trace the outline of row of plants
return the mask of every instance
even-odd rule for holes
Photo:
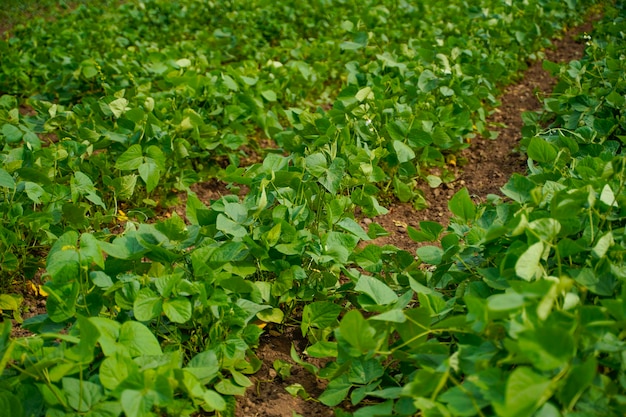
[[[418,242],[433,242],[414,253],[365,243],[387,232],[374,222],[365,232],[353,217],[357,205],[369,216],[387,212],[377,198],[384,187],[403,201],[420,201],[414,182],[426,172],[421,168],[445,162],[444,153],[458,151],[475,131],[487,132],[484,122],[498,92],[497,76],[513,77],[529,55],[567,22],[580,18],[586,4],[487,2],[480,8],[464,4],[411,6],[401,2],[367,9],[343,1],[331,7],[320,1],[298,9],[290,3],[258,2],[259,10],[219,3],[229,11],[216,13],[216,4],[190,1],[182,8],[156,1],[123,4],[118,12],[101,13],[101,33],[88,31],[95,8],[81,7],[75,20],[57,22],[64,29],[56,40],[47,29],[29,39],[30,51],[17,34],[1,47],[21,55],[21,63],[2,71],[27,71],[0,87],[15,94],[40,94],[28,101],[37,114],[21,115],[16,97],[2,97],[3,166],[0,181],[4,193],[6,247],[51,245],[46,262],[47,314],[23,322],[36,336],[15,339],[8,322],[2,323],[0,397],[9,415],[88,416],[234,414],[234,395],[243,395],[261,364],[254,352],[265,324],[297,320],[310,343],[306,356],[335,359],[319,370],[293,354],[294,360],[330,383],[318,401],[333,407],[350,400],[359,417],[382,415],[509,415],[623,415],[623,321],[621,215],[623,172],[620,137],[624,132],[623,7],[607,7],[606,23],[591,40],[586,59],[566,66],[546,65],[562,77],[556,94],[546,101],[545,115],[526,115],[524,148],[531,159],[529,177],[513,176],[503,191],[510,201],[493,198],[489,205],[476,207],[465,189],[450,200],[450,210],[457,216],[449,228],[427,221],[408,233]],[[128,219],[119,206],[150,216],[145,207],[163,203],[171,189],[188,191],[185,220],[177,215],[152,224]],[[250,191],[242,198],[230,194],[206,205],[188,187],[209,173]],[[251,167],[239,167],[238,152],[261,129],[282,147]],[[346,83],[329,111],[306,109],[316,98],[327,96],[342,83]],[[20,271],[26,261],[4,249],[3,271]],[[189,58],[196,38],[211,44],[206,60]],[[87,70],[84,42],[89,36],[101,49]],[[439,28],[416,15],[438,18],[453,12],[455,21]],[[299,38],[307,54],[300,65],[294,41]],[[159,45],[160,39],[178,34],[184,41]],[[114,236],[108,228],[113,223],[123,223],[124,232]],[[320,36],[316,22],[328,23],[329,35]],[[50,78],[44,61],[60,65]],[[286,84],[266,90],[265,78]],[[341,42],[326,38],[341,27]],[[58,135],[44,145],[41,133]],[[218,169],[222,154],[232,163]],[[157,23],[164,29],[157,33],[146,29]],[[258,27],[268,17],[275,26]],[[297,98],[277,96],[294,90]],[[277,124],[263,125],[271,114]],[[111,48],[112,39],[127,49]],[[78,45],[70,54],[61,46]],[[122,33],[125,40],[102,33]],[[336,415],[352,415],[338,407]]]
[[[2,144],[1,230],[2,280],[5,285],[23,273],[30,278],[41,265],[42,255],[66,230],[108,232],[121,210],[142,221],[176,202],[177,196],[199,181],[222,176],[224,166],[241,166],[251,153],[264,153],[259,144],[265,137],[274,139],[282,150],[305,156],[318,152],[334,158],[333,172],[346,172],[344,181],[327,187],[328,191],[361,189],[359,202],[373,213],[382,212],[378,200],[380,191],[421,207],[426,203],[414,183],[426,177],[433,186],[453,179],[445,159],[467,146],[467,139],[478,133],[490,135],[485,121],[503,83],[511,82],[529,59],[566,25],[579,20],[591,1],[570,2],[566,8],[557,1],[512,2],[488,0],[475,7],[458,0],[443,7],[428,1],[415,5],[393,1],[358,4],[351,2],[275,2],[263,1],[211,3],[187,0],[184,4],[153,0],[80,4],[73,13],[54,21],[37,20],[13,29],[0,44],[3,61],[0,72],[0,128]],[[428,167],[441,166],[443,175],[428,177]]]
[[[488,204],[475,206],[465,189],[457,193],[448,204],[455,217],[448,228],[427,220],[408,232],[416,242],[433,242],[417,249],[418,259],[435,269],[425,270],[399,263],[381,273],[362,255],[381,249],[367,247],[353,258],[362,271],[352,271],[353,288],[345,293],[351,305],[341,316],[330,302],[309,305],[301,326],[314,344],[307,349],[309,356],[333,358],[329,365],[312,371],[331,382],[319,400],[328,405],[338,405],[343,401],[367,405],[353,415],[498,416],[622,416],[626,411],[626,379],[624,358],[626,311],[624,223],[626,198],[624,186],[626,117],[625,36],[623,29],[626,16],[623,2],[617,2],[587,41],[585,58],[562,65],[546,62],[545,66],[560,80],[553,95],[545,99],[543,112],[526,114],[522,146],[529,159],[529,175],[513,175],[502,190],[506,200],[493,196]],[[352,415],[338,410],[337,415]]]

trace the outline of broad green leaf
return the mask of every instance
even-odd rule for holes
[[[381,281],[373,277],[366,275],[361,275],[355,287],[355,291],[363,293],[367,295],[378,305],[386,305],[397,301],[398,297],[394,291]]]
[[[412,160],[416,157],[415,153],[409,146],[402,142],[394,139],[393,143],[393,147],[397,156],[399,163],[404,163]]]
[[[83,233],[80,238],[80,247],[79,252],[81,261],[88,264],[93,263],[99,267],[104,269],[104,256],[100,247],[99,242],[91,233]]]
[[[335,342],[320,341],[306,348],[306,354],[311,357],[319,358],[330,357],[336,357],[338,353],[337,348],[337,343]]]
[[[531,180],[524,176],[516,173],[514,173],[509,180],[501,189],[504,195],[519,203],[525,203],[531,200],[531,192],[536,186]]]
[[[339,330],[341,332],[341,336],[353,347],[358,351],[364,354],[376,348],[377,342],[375,338],[376,332],[363,317],[358,310],[350,310],[343,318],[340,323]]]
[[[155,414],[150,413],[154,403],[152,396],[146,395],[141,391],[131,389],[127,389],[122,392],[120,401],[126,417],[151,417]]]
[[[235,222],[224,215],[220,213],[217,217],[216,225],[217,229],[227,234],[231,235],[235,237],[243,237],[247,235],[247,230],[241,225]]]
[[[121,327],[119,337],[119,343],[127,348],[130,355],[134,357],[144,355],[158,355],[162,354],[161,348],[154,334],[144,325],[135,321],[126,321]]]
[[[441,248],[434,246],[422,246],[417,249],[416,252],[419,258],[424,262],[433,265],[439,265],[442,260],[444,252]]]
[[[0,169],[0,187],[5,187],[10,189],[14,189],[16,184],[14,179],[8,172],[1,168]]]
[[[0,310],[18,310],[24,298],[15,294],[0,294]]]
[[[615,196],[611,188],[608,184],[605,184],[600,195],[600,201],[610,207],[618,207],[618,204]]]
[[[532,362],[533,366],[539,370],[548,371],[564,367],[574,356],[576,349],[574,338],[570,332],[565,329],[555,326],[545,327],[541,326],[529,331],[522,332],[519,336],[519,347]],[[554,342],[558,339],[558,343]]]
[[[215,391],[210,389],[206,389],[202,397],[206,404],[210,409],[219,411],[223,411],[227,408],[227,404],[223,397]]]
[[[407,232],[410,238],[416,242],[426,242],[424,241],[432,242],[437,241],[439,237],[444,228],[442,225],[436,222],[428,221],[423,221],[419,223],[420,227],[420,231],[410,226],[407,228]]]
[[[557,151],[555,148],[555,146],[549,143],[545,140],[539,137],[533,137],[531,140],[527,150],[528,157],[538,162],[545,163],[554,162],[557,156]]]
[[[436,75],[430,70],[426,69],[420,75],[418,81],[418,88],[424,92],[429,92],[433,90],[437,87],[438,83],[438,79]]]
[[[515,265],[515,271],[518,276],[528,281],[541,277],[543,273],[543,268],[540,263],[544,250],[544,244],[540,241],[530,246],[518,259]]]
[[[325,175],[319,178],[320,183],[332,194],[337,194],[343,178],[345,174],[346,163],[345,163],[344,159],[337,157],[332,162]]]
[[[452,412],[454,416],[469,417],[476,415],[481,409],[489,404],[489,402],[483,398],[479,397],[464,387],[455,386],[451,388],[438,397],[439,400],[447,404],[448,408]]]
[[[278,323],[278,324],[283,323],[284,319],[284,314],[282,310],[278,308],[272,308],[270,309],[265,309],[257,313],[257,317],[261,320],[265,322]]]
[[[53,282],[49,282],[43,287],[48,294],[46,306],[48,315],[52,321],[59,323],[75,317],[76,313],[76,305],[79,289],[78,283],[74,280],[64,284],[57,284]]]
[[[277,101],[277,97],[276,93],[272,90],[264,90],[266,91],[262,91],[261,94],[266,100],[270,102],[274,102]]]
[[[371,240],[367,234],[356,221],[351,218],[346,217],[341,220],[337,223],[337,226],[353,234],[362,240],[366,241]]]
[[[25,184],[25,189],[26,193],[30,200],[36,204],[40,204],[49,200],[49,195],[39,184],[28,181]]]
[[[181,297],[170,299],[163,302],[162,308],[165,314],[172,322],[179,323],[184,323],[190,320],[192,315],[192,307],[190,302],[187,298]]]
[[[503,312],[516,310],[522,307],[525,303],[524,297],[520,294],[513,292],[501,294],[496,294],[489,297],[487,301],[487,305],[489,310],[496,312]]]
[[[462,188],[449,200],[448,205],[451,212],[463,220],[467,223],[472,222],[475,218],[476,214],[476,210],[474,204],[471,199],[468,192],[467,188]]]
[[[110,110],[116,118],[120,118],[122,114],[126,111],[126,108],[128,104],[128,100],[124,98],[117,98],[108,104]]]
[[[62,387],[67,396],[68,404],[71,407],[75,410],[82,413],[89,411],[90,409],[104,398],[104,394],[102,386],[96,384],[88,381],[82,381],[76,378],[66,378],[68,377],[62,379]]]
[[[129,147],[116,161],[115,168],[121,170],[136,170],[141,166],[144,161],[141,146],[136,144]]]
[[[573,409],[577,400],[579,399],[581,394],[591,385],[597,373],[597,361],[595,357],[591,356],[583,362],[572,366],[564,382],[560,387],[557,397],[568,409]]]
[[[551,380],[536,373],[527,367],[517,367],[510,375],[506,383],[504,403],[494,403],[496,413],[500,416],[513,417],[530,417],[541,406],[540,399],[547,399],[544,394],[551,384]]]
[[[148,288],[142,288],[137,295],[133,305],[133,311],[137,320],[142,321],[148,321],[159,316],[163,310],[162,298]]]
[[[10,143],[14,143],[19,141],[23,137],[23,132],[17,127],[8,123],[3,125],[0,131],[5,137],[6,142]]]
[[[613,235],[611,231],[609,231],[601,237],[598,240],[596,244],[593,248],[591,253],[598,259],[603,258],[606,254],[609,248],[614,244],[614,240]]]
[[[149,194],[151,192],[158,186],[160,178],[160,170],[156,163],[149,161],[144,163],[143,163],[138,167],[138,171],[142,179],[146,184],[146,190]]]
[[[80,328],[80,340],[77,345],[66,351],[65,356],[68,359],[83,363],[91,363],[94,359],[94,349],[97,343],[101,333],[100,332],[96,325],[85,317],[80,315],[76,318]]]
[[[332,379],[328,385],[323,393],[318,398],[320,402],[327,406],[332,407],[337,405],[343,401],[347,396],[352,386],[345,376],[341,378]]]
[[[201,383],[206,384],[216,377],[220,370],[220,364],[214,351],[209,350],[198,354],[192,358],[184,369],[194,375]]]
[[[334,325],[337,321],[337,317],[343,309],[340,305],[326,301],[317,301],[305,305],[302,313],[301,330],[304,337],[308,332],[309,328],[313,327],[323,329]]]
[[[22,400],[12,393],[3,389],[0,393],[0,410],[2,410],[2,415],[7,417],[20,416],[24,416],[24,409],[22,404]]]

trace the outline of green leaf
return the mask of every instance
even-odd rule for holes
[[[541,277],[543,273],[543,269],[540,263],[544,250],[544,244],[540,241],[530,246],[518,259],[515,265],[515,272],[519,277],[528,281]]]
[[[151,417],[154,415],[150,412],[154,403],[153,397],[149,395],[144,395],[143,392],[131,389],[127,389],[122,392],[120,401],[126,417]]]
[[[522,307],[525,303],[524,297],[520,294],[513,292],[509,292],[511,293],[497,294],[493,295],[488,298],[487,303],[488,309],[494,312],[502,312],[513,311],[518,309]]]
[[[210,389],[206,389],[202,397],[208,407],[213,410],[222,411],[226,409],[227,404],[223,397],[215,391]]]
[[[23,297],[15,294],[0,294],[0,310],[11,310],[18,311],[23,300]]]
[[[562,403],[569,409],[573,409],[577,400],[579,399],[581,394],[591,385],[597,373],[597,361],[595,357],[591,356],[582,363],[574,365],[569,372],[563,384],[561,385],[557,396]]]
[[[22,400],[12,393],[2,390],[0,393],[0,410],[2,410],[2,416],[8,417],[21,416],[25,415],[24,413],[24,409],[22,405]]]
[[[468,192],[467,188],[462,188],[449,200],[448,205],[451,212],[463,220],[467,223],[472,222],[475,218],[476,214],[476,210],[474,204],[471,199]]]
[[[6,142],[10,143],[14,143],[19,141],[23,137],[23,132],[17,127],[8,123],[3,125],[0,131],[5,137]]]
[[[337,226],[353,234],[362,240],[366,241],[371,240],[367,234],[356,221],[351,218],[345,218],[341,219],[337,224]]]
[[[133,305],[133,311],[137,320],[142,321],[148,321],[159,316],[163,310],[162,305],[162,299],[149,288],[142,288],[137,295]]]
[[[4,169],[0,168],[0,187],[5,187],[11,189],[15,189],[15,185],[16,185],[14,178],[6,171]]]
[[[557,151],[554,145],[550,144],[545,140],[539,137],[533,137],[530,141],[527,151],[528,157],[538,162],[544,163],[551,162],[555,162],[557,155]]]
[[[599,238],[596,244],[593,248],[591,252],[597,259],[603,258],[606,254],[609,248],[614,245],[614,240],[613,235],[611,231],[609,231]]]
[[[192,358],[184,369],[192,374],[203,384],[207,384],[214,378],[217,376],[220,370],[220,365],[215,352],[210,350],[198,354]]]
[[[261,320],[265,322],[277,323],[279,324],[284,321],[284,314],[282,310],[278,308],[272,308],[270,309],[266,309],[261,311],[257,313],[257,317]]]
[[[62,379],[62,383],[63,391],[67,394],[68,405],[76,411],[83,413],[88,411],[95,405],[103,399],[104,395],[102,386],[96,384],[88,381],[82,381],[76,378],[66,378],[68,377]]]
[[[418,88],[424,92],[429,92],[433,90],[437,87],[438,83],[438,79],[436,75],[430,70],[426,69],[420,75],[418,81]]]
[[[341,306],[331,302],[325,301],[317,301],[305,305],[302,313],[301,330],[304,337],[308,332],[309,328],[313,327],[323,329],[332,326],[337,322],[337,318],[343,309]]]
[[[115,117],[116,118],[120,118],[122,114],[126,111],[126,108],[128,104],[128,100],[124,98],[119,98],[109,103],[109,108]]]
[[[506,383],[504,403],[494,403],[495,409],[498,415],[510,417],[530,417],[541,406],[540,399],[547,399],[544,394],[548,389],[551,383],[550,379],[537,374],[528,367],[517,367],[510,375]]]
[[[261,92],[262,97],[266,99],[266,100],[270,102],[274,102],[277,101],[277,96],[275,92],[271,90],[266,90]]]
[[[531,192],[536,186],[531,180],[524,176],[516,173],[514,173],[509,180],[501,189],[504,195],[521,204],[531,201]]]
[[[398,297],[394,291],[381,281],[373,277],[366,275],[361,275],[355,287],[355,291],[363,293],[367,295],[378,305],[386,305],[397,301]]]
[[[76,316],[76,303],[78,295],[79,287],[78,283],[74,280],[64,284],[57,284],[54,282],[48,282],[45,286],[45,290],[48,294],[46,306],[48,314],[51,320],[58,323],[63,322]]]
[[[157,164],[153,162],[150,161],[143,163],[138,167],[138,171],[142,179],[146,184],[146,190],[149,194],[151,192],[158,186],[160,178],[160,170]]]
[[[393,147],[397,156],[399,163],[404,163],[412,160],[416,157],[415,153],[409,146],[402,142],[394,139],[393,143]]]
[[[441,233],[444,229],[442,225],[436,222],[428,221],[423,221],[419,223],[421,231],[410,226],[407,228],[407,232],[410,238],[416,242],[433,242],[438,240]]]
[[[422,246],[417,249],[416,252],[419,258],[424,262],[433,265],[439,265],[442,260],[444,252],[441,248],[434,246]]]
[[[135,321],[126,321],[121,327],[119,337],[119,343],[127,348],[130,355],[134,357],[144,355],[158,355],[162,354],[161,348],[154,334],[144,325]]]
[[[574,339],[571,333],[566,329],[554,326],[547,327],[543,326],[528,331],[522,332],[519,336],[519,347],[532,362],[533,366],[539,370],[548,371],[563,367],[571,360],[575,353],[576,349]],[[554,342],[558,339],[558,343]]]
[[[141,146],[136,144],[129,147],[116,161],[115,168],[121,170],[136,170],[141,166],[144,161]]]
[[[181,297],[176,298],[167,300],[163,302],[163,310],[165,314],[172,322],[179,323],[184,323],[190,320],[192,315],[192,307],[190,302],[187,298]]]
[[[224,215],[220,213],[217,217],[216,224],[217,229],[227,234],[231,235],[235,237],[243,237],[247,235],[247,230],[241,225],[230,219]]]
[[[326,388],[326,389],[318,398],[321,403],[327,406],[332,407],[337,405],[343,401],[347,396],[352,386],[352,384],[345,377],[343,378],[332,379]]]
[[[337,194],[343,178],[345,174],[346,163],[345,163],[344,159],[337,157],[332,162],[328,170],[324,176],[319,179],[320,183],[332,194]]]
[[[90,233],[83,233],[80,238],[80,247],[79,252],[82,262],[88,264],[93,263],[99,267],[104,269],[104,256],[98,240]]]
[[[49,200],[49,195],[39,184],[27,181],[25,184],[25,189],[26,193],[30,200],[36,204],[40,204]]]
[[[358,310],[351,310],[345,315],[341,321],[339,328],[342,337],[353,347],[358,351],[364,354],[376,348],[377,342],[375,338],[376,332],[363,317]]]

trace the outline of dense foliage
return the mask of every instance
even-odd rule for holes
[[[522,147],[529,157],[529,176],[514,175],[503,189],[506,200],[493,196],[487,205],[476,206],[464,188],[448,202],[455,219],[449,227],[428,221],[408,233],[421,246],[413,253],[366,243],[387,232],[374,222],[366,233],[353,217],[356,206],[368,215],[385,214],[381,197],[426,204],[414,184],[426,180],[434,187],[453,178],[445,165],[476,134],[491,135],[485,121],[504,82],[510,82],[563,28],[579,21],[593,1],[461,1],[412,3],[401,1],[228,2],[125,1],[120,7],[84,5],[53,22],[36,21],[14,30],[0,45],[0,161],[0,262],[5,288],[19,275],[31,278],[45,254],[47,313],[22,323],[35,336],[13,339],[9,322],[2,324],[0,400],[12,416],[112,416],[190,415],[199,412],[225,416],[234,414],[234,395],[243,395],[260,363],[254,352],[265,324],[297,320],[310,343],[306,356],[334,359],[320,370],[292,353],[294,360],[330,383],[318,400],[331,407],[350,401],[358,410],[352,414],[337,408],[336,415],[515,416],[622,416],[626,411],[624,363],[624,224],[625,53],[623,4],[606,5],[605,20],[589,40],[585,59],[565,65],[544,64],[561,80],[542,114],[527,114]],[[203,203],[190,188],[194,183],[214,176],[248,192]],[[186,215],[150,221],[185,192]],[[279,145],[252,166],[245,162],[267,136]],[[3,310],[19,311],[19,297],[2,294]]]

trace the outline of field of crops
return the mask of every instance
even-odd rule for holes
[[[425,416],[580,417],[626,416],[626,152],[626,4],[621,0],[482,0],[478,1],[332,0],[295,1],[107,0],[64,4],[63,14],[11,24],[0,40],[0,304],[0,416],[95,417],[210,416],[261,415],[239,409],[236,401],[260,383],[253,376],[265,365],[257,354],[261,341],[298,332],[289,360],[272,362],[274,379],[287,379],[295,366],[311,374],[323,387],[319,393],[293,382],[286,389],[295,398],[316,404],[339,417]],[[591,11],[603,15],[581,39],[586,45],[584,58],[563,64],[546,61],[542,64],[558,81],[554,93],[543,98],[543,111],[525,113],[519,149],[528,156],[528,173],[512,175],[499,195],[479,196],[457,184],[455,175],[468,161],[460,155],[478,136],[499,140],[488,118],[498,107],[500,94],[568,28],[582,23]],[[411,249],[375,243],[390,232],[373,219],[387,214],[392,203],[408,203],[418,210],[429,205],[422,187],[459,189],[446,203],[452,216],[448,225],[431,218],[405,230],[415,244]],[[24,293],[45,301],[45,314],[30,315]],[[262,416],[301,416],[297,409]],[[210,198],[199,190],[211,185]]]

